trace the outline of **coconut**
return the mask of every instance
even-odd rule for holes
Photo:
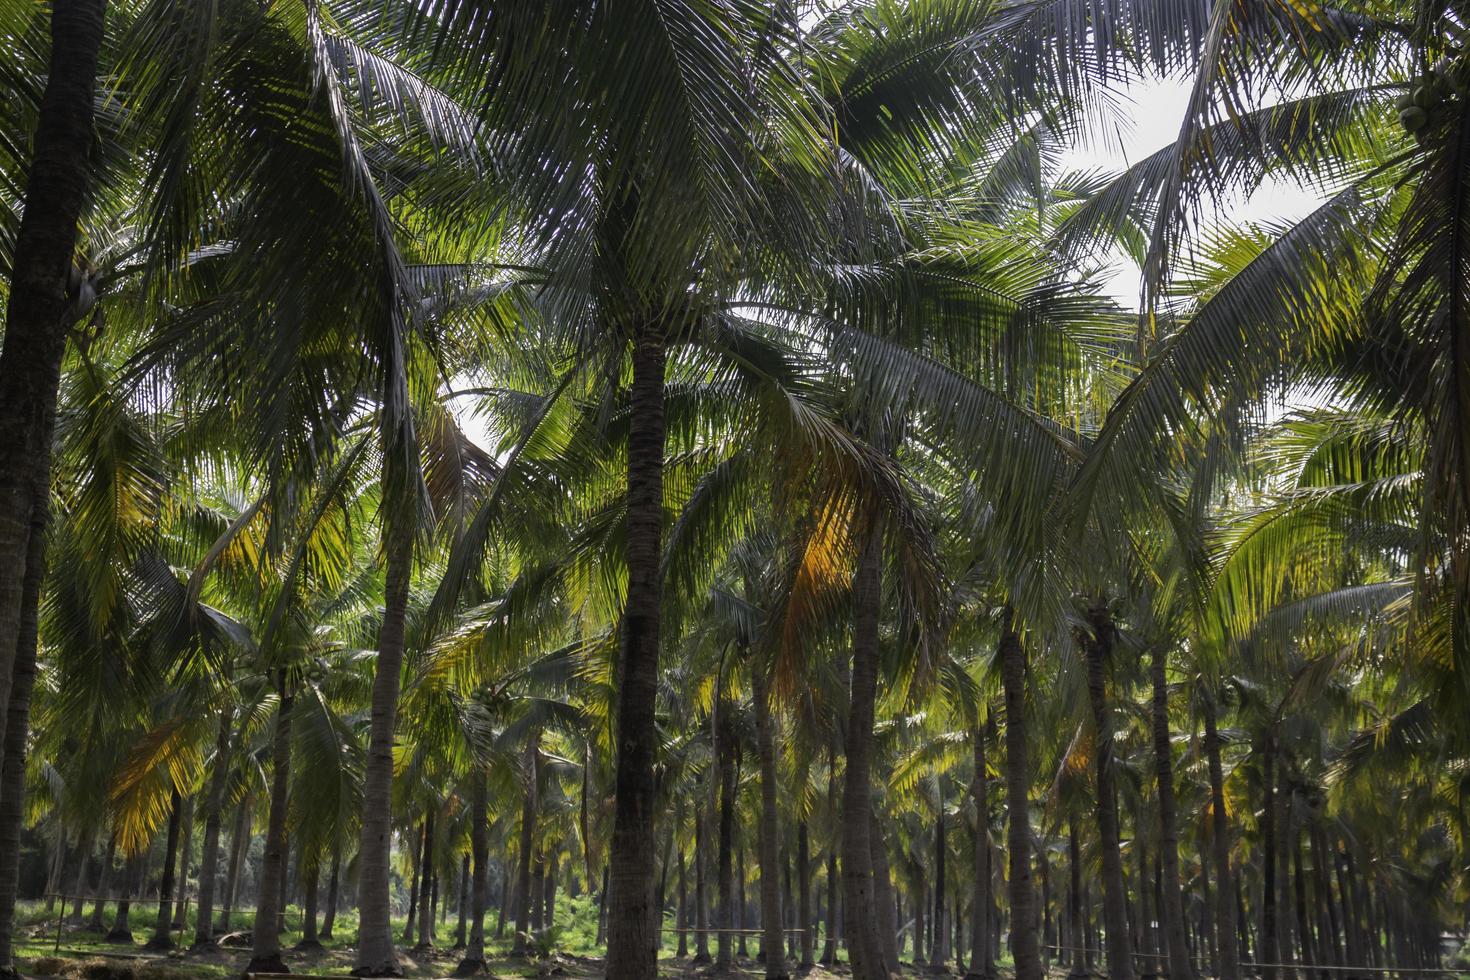
[[[1399,119],[1405,129],[1411,132],[1415,132],[1424,127],[1428,121],[1428,114],[1425,109],[1417,106],[1412,106],[1399,112]]]

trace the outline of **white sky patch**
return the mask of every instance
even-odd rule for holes
[[[1064,171],[1121,171],[1176,140],[1186,112],[1190,91],[1189,80],[1181,78],[1139,80],[1113,89],[1120,117],[1116,126],[1105,135],[1095,133],[1066,152],[1060,161]],[[1245,222],[1272,223],[1295,221],[1307,215],[1323,201],[1321,193],[1288,180],[1270,179],[1249,196],[1241,195],[1220,205],[1213,223],[1226,226]],[[1106,282],[1107,290],[1124,308],[1137,309],[1140,292],[1140,269],[1128,257],[1115,255]]]

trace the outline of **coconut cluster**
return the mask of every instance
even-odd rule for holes
[[[1457,92],[1444,72],[1431,71],[1414,79],[1409,91],[1400,96],[1396,103],[1401,124],[1410,134],[1421,136],[1444,122],[1451,110],[1451,103]]]

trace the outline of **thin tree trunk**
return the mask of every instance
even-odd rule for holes
[[[1281,951],[1279,945],[1279,927],[1276,901],[1278,888],[1276,863],[1278,848],[1276,836],[1275,773],[1275,735],[1268,731],[1264,737],[1262,753],[1262,768],[1263,803],[1260,825],[1262,861],[1262,920],[1260,950],[1262,980],[1277,980],[1277,964],[1281,962]],[[1222,797],[1214,797],[1216,815],[1220,813]]]
[[[80,924],[82,918],[83,902],[82,895],[86,888],[87,870],[94,842],[95,828],[89,828],[83,833],[79,834],[77,868],[72,891],[72,908],[69,920],[76,924]]]
[[[685,853],[681,845],[678,851],[678,889],[676,917],[677,921],[677,943],[676,956],[681,959],[688,956],[688,933],[690,926],[687,897],[687,878]]]
[[[1193,974],[1185,933],[1186,926],[1178,851],[1177,806],[1173,781],[1172,751],[1168,721],[1167,646],[1160,642],[1154,646],[1151,668],[1152,684],[1153,733],[1159,801],[1160,837],[1160,856],[1162,864],[1162,907],[1165,936],[1171,980],[1192,980]]]
[[[836,841],[829,846],[826,875],[827,887],[826,934],[819,964],[830,967],[837,962],[837,941],[840,894],[837,849]]]
[[[735,770],[732,732],[725,709],[730,709],[727,703],[715,708],[720,716],[716,721],[716,741],[715,752],[720,778],[719,790],[717,890],[715,908],[715,925],[718,930],[717,941],[716,968],[722,972],[730,970],[733,960],[733,937],[730,931],[734,926],[733,903],[733,874],[732,855],[735,813]]]
[[[709,950],[708,919],[709,914],[706,887],[705,834],[704,830],[705,822],[703,792],[695,803],[695,850],[694,859],[695,881],[695,955],[692,961],[695,965],[712,962]]]
[[[99,879],[93,911],[88,923],[88,928],[95,932],[102,932],[105,927],[104,920],[105,909],[109,895],[113,873],[113,865],[116,854],[116,832],[109,835],[108,843]],[[0,868],[0,876],[5,873]]]
[[[875,530],[860,555],[853,590],[854,619],[850,700],[845,749],[847,763],[843,798],[842,829],[845,932],[854,980],[880,980],[886,976],[882,950],[877,940],[877,925],[868,820],[872,806],[870,780],[874,710],[877,689],[879,604],[881,600],[880,539]]]
[[[898,925],[886,843],[878,817],[875,811],[870,818],[870,841],[873,869],[875,914],[877,920],[879,947],[888,974],[895,976],[900,973],[897,933]]]
[[[315,855],[308,856],[304,851],[301,856],[301,871],[304,876],[304,899],[302,937],[295,947],[299,951],[312,951],[321,949],[318,930],[319,896],[320,875],[319,858]]]
[[[230,775],[231,734],[234,715],[232,709],[226,708],[221,714],[216,741],[216,749],[206,804],[205,827],[199,875],[199,895],[194,942],[195,947],[209,947],[213,945],[213,928],[214,900],[217,875],[225,794]]]
[[[421,877],[424,873],[422,858],[425,832],[422,826],[415,834],[410,847],[409,857],[411,866],[411,872],[408,890],[409,902],[406,915],[402,940],[405,945],[414,943],[418,920],[418,906],[421,889]]]
[[[1069,815],[1068,823],[1069,873],[1070,878],[1069,893],[1069,933],[1073,948],[1070,955],[1071,966],[1068,974],[1069,978],[1081,978],[1087,975],[1085,955],[1088,939],[1083,921],[1083,905],[1081,859],[1080,845],[1074,816]]]
[[[1127,891],[1124,884],[1116,794],[1114,783],[1112,733],[1106,687],[1106,665],[1112,650],[1113,626],[1106,608],[1100,604],[1089,609],[1088,616],[1092,634],[1084,642],[1086,656],[1088,691],[1095,731],[1097,811],[1104,897],[1105,937],[1109,980],[1133,980],[1132,952],[1126,916]]]
[[[777,869],[780,848],[777,797],[778,793],[773,720],[771,716],[769,679],[762,664],[753,664],[752,670],[754,705],[756,720],[761,802],[758,837],[761,918],[763,933],[762,948],[765,954],[765,976],[771,980],[788,976],[782,941],[783,906]]]
[[[610,891],[606,980],[649,980],[657,971],[656,919],[663,913],[652,905],[656,862],[653,820],[656,807],[653,766],[658,735],[655,718],[657,693],[663,546],[663,472],[665,445],[664,380],[667,354],[661,324],[647,324],[633,342],[629,419],[625,549],[628,583],[622,619],[616,734],[615,812],[610,854]]]
[[[280,702],[273,742],[273,769],[265,850],[259,878],[259,890],[253,933],[252,957],[245,972],[288,973],[281,955],[280,938],[283,926],[284,906],[281,900],[282,886],[286,873],[288,798],[291,747],[290,740],[293,697],[287,693],[285,675],[282,670],[279,681]]]
[[[974,849],[971,942],[969,966],[966,976],[969,980],[987,980],[995,974],[989,954],[987,919],[990,903],[988,854],[989,828],[988,778],[985,727],[977,722],[972,729],[973,767],[971,794],[976,814],[976,825],[974,833]]]
[[[815,947],[813,925],[812,894],[812,870],[807,822],[804,820],[798,824],[797,843],[799,873],[798,878],[799,899],[798,904],[798,927],[801,931],[800,938],[800,955],[799,966],[803,969],[810,969],[815,963]]]
[[[1240,980],[1240,957],[1236,939],[1238,928],[1236,918],[1234,876],[1230,863],[1230,833],[1224,795],[1220,737],[1218,733],[1215,702],[1212,695],[1206,692],[1203,702],[1205,737],[1210,783],[1210,817],[1216,893],[1215,920],[1220,980]]]
[[[432,926],[433,918],[432,895],[435,843],[435,819],[438,806],[437,801],[431,801],[426,813],[423,847],[420,863],[420,893],[418,911],[417,933],[418,937],[417,948],[422,951],[432,949]]]
[[[529,953],[531,893],[535,827],[538,807],[539,773],[539,735],[533,734],[528,742],[523,767],[527,783],[521,823],[519,861],[517,879],[515,921],[516,931],[511,956],[524,957]]]
[[[473,869],[471,918],[466,950],[456,970],[457,976],[469,976],[483,970],[485,966],[484,931],[488,877],[488,827],[486,774],[482,769],[477,768],[473,780],[471,826],[471,854]],[[502,910],[506,903],[502,898]]]
[[[1026,659],[1020,637],[1012,630],[1012,614],[1008,608],[1003,622],[999,653],[1001,665],[1006,715],[1008,822],[1008,843],[1010,866],[1011,940],[1016,980],[1042,980],[1043,972],[1038,945],[1035,890],[1032,883],[1031,854],[1031,835],[1028,794],[1031,776],[1028,757],[1028,738],[1025,715]]]
[[[133,934],[130,928],[130,914],[131,898],[135,892],[141,891],[144,859],[141,855],[127,859],[124,871],[124,881],[113,925],[105,938],[105,942],[131,946],[133,942]]]
[[[747,939],[745,932],[747,926],[748,912],[746,885],[746,869],[744,848],[737,842],[737,875],[739,898],[739,925],[741,930],[737,952],[738,957],[745,959],[749,958]]]
[[[6,749],[0,767],[0,973],[13,973],[14,913],[19,881],[20,837],[24,817],[26,752],[29,729],[30,702],[36,675],[38,601],[46,574],[44,520],[42,516],[28,546],[25,569],[19,640],[13,662],[13,682],[8,690],[9,706],[3,725]]]
[[[936,815],[934,836],[935,882],[933,917],[934,941],[931,948],[930,967],[937,972],[945,970],[948,957],[945,906],[946,872],[945,862],[947,849],[946,845],[942,786]]]
[[[175,889],[172,926],[174,930],[181,933],[186,928],[185,907],[188,891],[188,878],[189,862],[192,852],[192,841],[194,806],[194,797],[191,795],[184,798],[179,855],[177,861],[177,876]]]
[[[470,880],[471,857],[468,853],[462,856],[460,876],[457,895],[457,911],[458,917],[455,935],[454,949],[463,950],[467,945],[468,920],[470,908]]]
[[[359,867],[359,940],[355,974],[365,977],[401,976],[401,971],[393,941],[390,902],[390,873],[392,838],[393,747],[406,632],[406,618],[413,558],[413,535],[407,518],[396,514],[386,535],[384,610],[372,691],[368,751],[364,769]]]
[[[170,932],[173,908],[172,902],[183,801],[176,787],[172,793],[171,810],[167,830],[163,872],[160,887],[157,918],[154,933],[145,946],[149,950],[171,950],[175,944]]]
[[[231,852],[225,888],[224,901],[219,927],[219,932],[226,933],[230,931],[232,912],[238,896],[241,866],[246,853],[251,832],[251,797],[248,791],[238,806],[231,846]]]
[[[68,329],[90,306],[80,300],[73,272],[78,230],[92,181],[93,120],[98,56],[104,34],[105,0],[72,0],[50,5],[50,60],[28,164],[18,230],[13,244],[10,288],[0,358],[0,565],[7,573],[0,576],[0,713],[0,753],[14,744],[6,717],[17,700],[12,690],[24,673],[15,671],[16,662],[35,646],[41,581],[44,573],[44,535],[49,512],[50,473],[60,369]],[[6,939],[12,926],[0,923],[0,967],[13,967]],[[19,836],[19,817],[0,828],[0,853],[10,847],[10,835]],[[0,891],[0,919],[5,918],[7,902]],[[0,867],[10,859],[0,855]]]
[[[332,862],[330,872],[326,907],[319,938],[323,941],[329,941],[333,939],[333,932],[340,895],[341,847],[339,842],[334,842],[332,846]]]

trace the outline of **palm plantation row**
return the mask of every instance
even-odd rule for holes
[[[397,975],[400,942],[427,944],[451,894],[466,922],[461,972],[485,968],[487,933],[541,947],[557,890],[593,895],[610,978],[653,978],[662,942],[727,964],[756,929],[768,977],[841,953],[859,980],[895,973],[902,954],[987,977],[1004,956],[1029,980],[1050,960],[1110,975],[1295,975],[1298,965],[1431,967],[1464,921],[1466,670],[1470,665],[1470,287],[1466,8],[1456,2],[1307,4],[1274,0],[875,0],[848,3],[135,0],[0,0],[0,257],[8,304],[0,378],[0,959],[11,962],[22,828],[47,842],[52,891],[157,902],[156,944],[174,943],[172,901],[197,900],[195,943],[211,944],[219,907],[253,907],[252,969],[283,969],[283,908],[297,894],[308,918],[356,907],[358,973]],[[1114,125],[1121,87],[1159,75],[1192,85],[1178,139],[1115,174],[1066,171],[1065,149]],[[1321,203],[1295,223],[1230,226],[1228,203],[1281,176],[1311,186]],[[1098,284],[1120,254],[1143,269],[1139,308],[1121,309]]]

